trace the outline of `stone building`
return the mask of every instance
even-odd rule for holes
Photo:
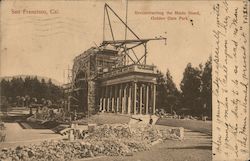
[[[88,114],[93,114],[100,111],[133,115],[142,114],[146,115],[155,113],[156,91],[156,79],[157,75],[155,66],[147,64],[146,60],[148,52],[147,51],[147,43],[152,40],[165,40],[166,45],[166,38],[162,37],[147,39],[141,39],[135,33],[114,11],[109,5],[105,4],[104,9],[103,40],[102,44],[99,46],[93,47],[89,49],[75,58],[72,71],[71,82],[65,90],[68,95],[68,110],[74,110]],[[122,40],[117,40],[116,36],[113,31],[109,15],[112,13],[125,27],[125,38]],[[108,18],[108,24],[110,33],[112,36],[111,40],[105,40],[105,19]],[[127,32],[133,35],[133,39],[128,39]],[[140,48],[140,53],[138,56],[134,50]]]
[[[72,82],[68,91],[74,99],[70,99],[71,105],[69,104],[70,110],[76,110],[80,112],[88,112],[91,114],[100,111],[128,114],[155,114],[156,89],[156,67],[151,65],[139,64],[135,64],[123,65],[122,58],[118,50],[113,49],[109,49],[105,47],[101,48],[102,47],[97,48],[93,47],[76,57],[74,61],[72,72]],[[73,102],[77,104],[75,106]]]

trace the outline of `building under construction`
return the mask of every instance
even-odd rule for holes
[[[100,46],[93,47],[87,50],[75,58],[70,79],[71,81],[66,90],[68,97],[67,106],[68,110],[73,111],[82,112],[87,115],[102,111],[103,112],[109,112],[134,115],[139,114],[155,114],[156,92],[156,76],[157,78],[156,67],[153,65],[147,65],[147,43],[152,40],[166,40],[166,38],[140,39],[127,24],[127,19],[125,23],[109,5],[105,4],[104,9],[104,18],[103,27],[105,30],[105,22],[108,22],[109,29],[111,36],[111,40],[103,40]],[[125,26],[125,40],[116,40],[113,30],[110,18],[110,14],[113,14],[119,21],[119,22]],[[136,39],[126,39],[127,32],[131,33]],[[136,53],[135,49],[141,47],[140,55]]]

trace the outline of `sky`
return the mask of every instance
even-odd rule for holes
[[[49,77],[63,83],[67,82],[67,67],[71,68],[74,57],[82,53],[90,47],[101,44],[103,37],[103,10],[105,1],[16,1],[12,2],[4,1],[1,4],[1,64],[0,72],[1,76],[9,76],[25,74],[30,75],[36,75]],[[211,18],[211,10],[212,6],[209,2],[203,1],[194,1],[190,2],[178,1],[128,1],[128,24],[140,38],[152,38],[162,36],[167,38],[167,44],[165,45],[164,41],[150,41],[148,44],[148,64],[152,64],[156,65],[158,69],[164,73],[169,69],[178,88],[181,81],[185,67],[189,62],[196,66],[207,61],[211,51],[211,28],[209,23]],[[126,0],[118,1],[106,1],[121,18],[125,19],[126,12]],[[154,12],[165,12],[164,18],[176,16],[177,20],[151,20],[152,15],[135,14],[136,11],[141,12],[149,11]],[[124,33],[124,29],[111,14],[111,18],[116,35],[120,39]],[[175,11],[188,13],[190,11],[199,13],[199,15],[182,15],[188,20],[179,20],[179,15],[174,14]],[[48,14],[31,14],[23,13],[24,10],[46,10]],[[105,31],[106,39],[110,39],[108,27],[106,23]],[[166,15],[166,12],[172,12],[172,15]],[[56,12],[55,14],[51,14],[50,10]]]

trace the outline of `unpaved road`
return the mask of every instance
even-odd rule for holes
[[[20,125],[19,123],[14,122],[12,123],[5,123],[6,131],[6,138],[5,142],[1,143],[0,144],[0,149],[3,148],[14,147],[20,145],[25,145],[30,144],[39,143],[45,140],[50,139],[60,139],[64,138],[60,135],[59,134],[55,134],[52,130],[48,129],[23,129]]]

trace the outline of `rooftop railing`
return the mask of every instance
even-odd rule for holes
[[[127,73],[137,72],[142,73],[152,74],[156,74],[155,66],[151,65],[146,65],[136,64],[132,64],[134,65],[119,67],[114,69],[103,73],[101,75],[100,73],[100,78],[107,78],[116,76],[121,75]]]

